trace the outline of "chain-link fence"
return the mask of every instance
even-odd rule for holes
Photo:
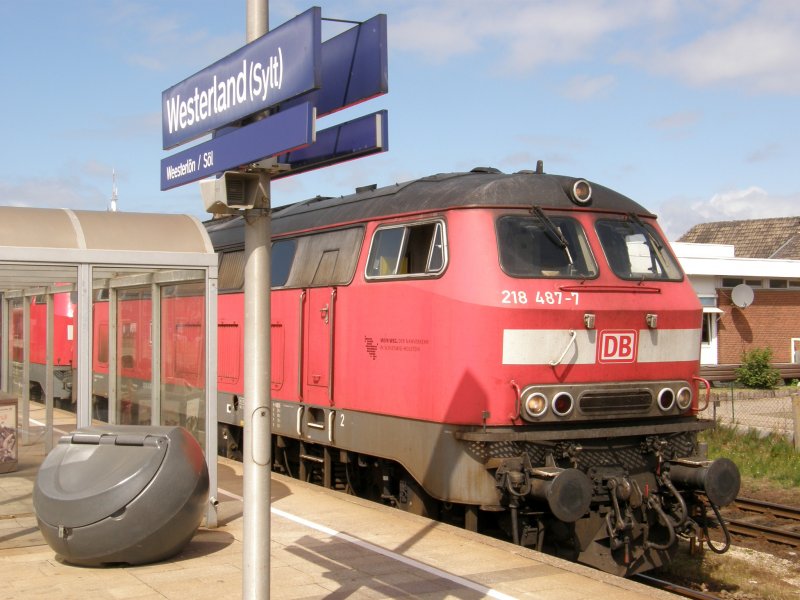
[[[765,435],[772,433],[784,436],[791,442],[796,431],[794,419],[793,400],[800,400],[800,387],[796,390],[743,390],[732,387],[712,388],[710,404],[701,416],[714,419],[719,424],[747,429],[754,429]]]

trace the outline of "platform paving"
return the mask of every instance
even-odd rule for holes
[[[274,474],[272,480],[271,557],[271,599],[276,600],[329,598],[334,599],[414,598],[476,600],[482,598],[516,598],[574,600],[605,598],[620,600],[674,598],[671,594],[519,547]],[[242,484],[240,463],[219,459],[219,528],[201,528],[183,551],[172,559],[149,565],[94,568],[70,566],[55,555],[38,532],[31,498],[36,472],[44,457],[44,444],[36,442],[21,447],[18,471],[0,475],[0,599],[48,598],[53,599],[219,599],[241,597],[242,563]]]

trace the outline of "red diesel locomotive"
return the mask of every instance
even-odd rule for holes
[[[708,460],[696,434],[711,424],[698,418],[699,370],[701,307],[651,213],[621,194],[581,179],[546,174],[539,168],[508,175],[491,168],[432,176],[379,189],[372,186],[344,198],[316,198],[273,211],[271,365],[274,469],[477,530],[506,533],[513,541],[622,575],[648,570],[668,562],[680,536],[707,537],[708,524],[739,490],[739,471],[729,459]],[[236,454],[242,424],[243,227],[239,217],[206,223],[220,258],[219,337],[220,447],[231,456]]]

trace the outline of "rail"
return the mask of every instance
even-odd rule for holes
[[[771,542],[800,548],[800,532],[788,527],[775,527],[774,524],[766,525],[741,519],[726,519],[729,531],[733,534],[748,537],[756,537]],[[800,520],[800,508],[799,508],[746,498],[736,498],[734,505],[739,510],[796,522]]]
[[[637,574],[630,577],[631,579],[652,587],[662,590],[670,592],[677,595],[695,600],[720,600],[720,596],[713,595],[703,591],[697,590],[664,580],[645,574]]]

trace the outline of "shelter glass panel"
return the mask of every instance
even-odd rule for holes
[[[149,425],[151,421],[152,351],[152,328],[151,287],[147,286],[122,290],[118,293],[117,320],[117,421],[121,424]]]
[[[93,341],[92,348],[92,418],[104,422],[109,422],[108,400],[109,396],[109,309],[108,294],[97,293],[92,304],[92,336]]]
[[[161,412],[160,419],[161,425],[179,425],[188,429],[201,445],[205,446],[206,417],[205,396],[205,308],[204,283],[185,283],[161,287],[161,339],[160,382]]]
[[[15,298],[9,304],[9,336],[7,350],[7,355],[10,360],[8,375],[9,379],[8,392],[14,395],[20,400],[22,399],[23,369],[23,363],[24,347],[23,342],[24,336],[23,305],[23,298]]]

